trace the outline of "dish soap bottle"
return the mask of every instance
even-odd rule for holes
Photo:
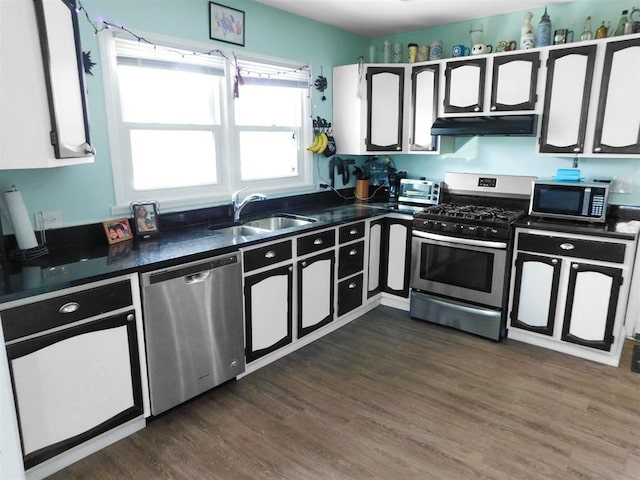
[[[582,41],[589,40],[593,39],[593,33],[591,23],[591,18],[589,15],[585,20],[583,31],[580,37]]]
[[[521,30],[520,49],[529,49],[535,47],[535,40],[533,32],[533,28],[531,24],[532,14],[531,12],[526,12],[524,18],[525,20],[523,26],[522,25]]]
[[[549,15],[547,13],[547,8],[545,7],[544,13],[541,17],[538,27],[536,42],[536,47],[549,46],[551,41],[551,23]]]

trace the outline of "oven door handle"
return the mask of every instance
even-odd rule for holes
[[[432,240],[436,240],[454,244],[459,244],[463,245],[484,247],[488,248],[505,249],[508,247],[506,242],[491,241],[479,240],[443,235],[416,230],[412,230],[412,236]]]

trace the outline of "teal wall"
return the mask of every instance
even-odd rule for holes
[[[84,0],[83,4],[93,20],[100,17],[139,33],[150,32],[195,41],[228,51],[246,51],[295,61],[312,66],[314,78],[322,67],[331,87],[331,66],[354,63],[359,55],[367,56],[369,44],[380,45],[385,38],[393,41],[427,43],[436,38],[443,40],[446,54],[455,43],[466,43],[470,21],[374,39],[365,38],[247,0],[221,2],[246,12],[246,36],[244,48],[209,40],[208,0]],[[110,218],[114,199],[103,86],[98,44],[91,27],[84,18],[80,18],[83,51],[91,51],[93,60],[97,62],[93,76],[87,76],[92,143],[97,149],[96,161],[92,164],[49,169],[0,171],[0,188],[7,191],[13,183],[21,190],[29,211],[61,211],[65,226],[99,222]],[[441,179],[445,171],[467,171],[551,176],[558,167],[571,167],[571,160],[536,156],[534,139],[504,138],[474,138],[465,140],[458,139],[455,153],[439,156],[393,156],[397,166],[408,171],[411,176]],[[594,28],[603,20],[611,22],[615,29],[622,8],[632,8],[631,4],[617,0],[582,0],[573,3],[550,7],[549,12],[554,28],[566,26],[580,33],[584,17],[592,15]],[[579,166],[587,176],[632,176],[635,190],[640,198],[639,171],[640,161],[621,159],[582,159]],[[493,44],[500,39],[518,39],[524,11],[512,14],[484,19],[486,41]],[[313,89],[313,115],[331,119],[331,92],[329,88],[325,103],[320,100],[321,94]],[[325,179],[328,174],[327,159],[316,159],[318,171]],[[623,203],[640,204],[635,195],[620,195]],[[534,9],[534,27],[543,12]],[[4,214],[2,219],[6,232],[11,230]]]

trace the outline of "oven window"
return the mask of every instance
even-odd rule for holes
[[[429,244],[423,243],[421,247],[420,277],[425,280],[490,293],[491,291],[494,260],[494,254],[466,249]]]

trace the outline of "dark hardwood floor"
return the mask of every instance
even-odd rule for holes
[[[229,383],[185,404],[152,421],[147,428],[55,474],[51,479],[248,479],[511,479],[610,479],[625,480],[640,479],[640,374],[630,371],[632,341],[627,341],[621,367],[613,368],[509,340],[497,343],[450,329],[410,319],[408,313],[381,307],[318,341],[238,381]]]

